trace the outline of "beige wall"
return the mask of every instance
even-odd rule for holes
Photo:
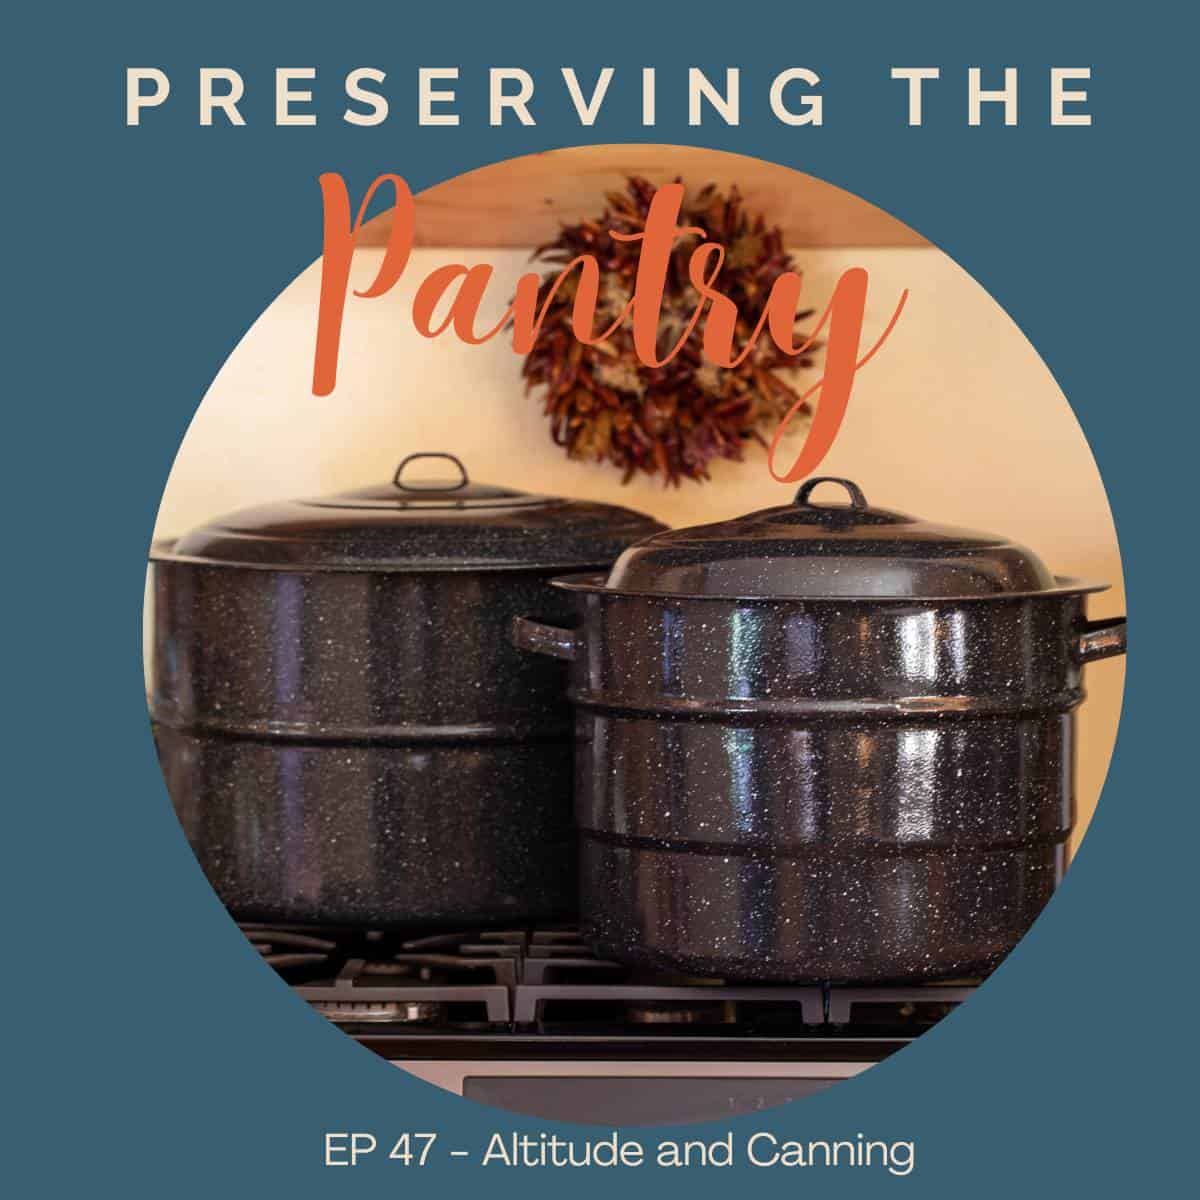
[[[549,440],[538,400],[523,395],[517,358],[501,338],[481,347],[421,339],[409,319],[413,288],[426,271],[448,261],[491,261],[497,269],[494,300],[498,316],[528,258],[528,252],[440,249],[416,250],[401,285],[381,300],[349,300],[337,391],[320,400],[309,394],[318,274],[315,266],[301,275],[258,320],[222,368],[196,414],[171,473],[158,520],[157,536],[176,535],[214,515],[263,500],[309,495],[386,480],[406,452],[451,449],[465,461],[474,477],[536,490],[620,502],[679,525],[725,518],[783,501],[792,489],[772,482],[756,449],[743,464],[719,464],[712,484],[667,490],[649,480],[624,487],[610,468],[569,462]],[[1112,581],[1114,589],[1091,600],[1093,616],[1123,612],[1119,553],[1103,487],[1077,422],[1043,363],[1008,317],[969,276],[934,248],[795,250],[813,302],[825,301],[839,272],[853,264],[869,269],[871,294],[864,341],[871,342],[907,286],[911,299],[890,341],[859,376],[842,431],[821,471],[856,478],[872,503],[1012,536],[1036,549],[1056,572]],[[1080,714],[1079,802],[1082,823],[1090,817],[1106,770],[1120,710],[1123,663],[1112,659],[1087,668],[1088,699]],[[364,248],[355,258],[361,287],[372,277],[381,251]]]

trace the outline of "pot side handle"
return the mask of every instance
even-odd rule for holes
[[[523,617],[513,617],[510,631],[512,643],[522,650],[572,661],[576,656],[579,642],[576,631],[548,625]]]
[[[1125,653],[1127,648],[1126,617],[1084,621],[1075,653],[1081,663],[1090,662]]]

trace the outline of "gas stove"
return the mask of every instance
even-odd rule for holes
[[[473,1099],[525,1114],[601,1124],[651,1124],[711,1119],[757,1110],[824,1089],[879,1062],[933,1026],[974,991],[979,979],[892,986],[740,984],[641,971],[596,957],[572,927],[482,930],[414,936],[392,932],[243,924],[243,931],[264,958],[308,1003],[359,1043],[414,1074]]]

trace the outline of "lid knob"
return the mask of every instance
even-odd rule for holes
[[[443,452],[418,452],[406,456],[396,469],[393,479],[394,486],[400,490],[413,492],[428,491],[457,491],[469,485],[468,473],[464,465],[458,457],[452,454]],[[419,459],[440,459],[449,461],[457,467],[460,477],[457,483],[447,485],[439,481],[431,481],[423,484],[418,482],[405,483],[402,479],[405,470],[410,464]]]
[[[816,477],[806,481],[800,488],[795,497],[795,503],[800,506],[817,509],[828,507],[813,503],[810,499],[811,494],[819,485],[827,483],[841,485],[850,497],[850,507],[855,511],[868,509],[868,503],[861,489],[852,480],[836,477]]]

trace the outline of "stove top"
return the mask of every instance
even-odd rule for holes
[[[894,986],[738,984],[644,972],[595,957],[573,928],[483,930],[419,936],[243,923],[242,930],[264,958],[315,1009],[361,1043],[390,1059],[555,1059],[755,1061],[878,1061],[933,1026],[974,991],[979,979]]]

